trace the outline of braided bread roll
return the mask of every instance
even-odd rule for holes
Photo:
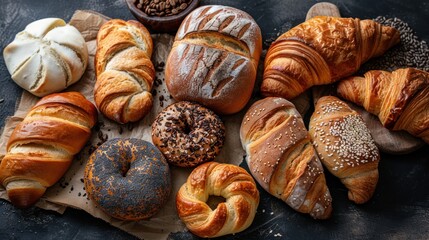
[[[329,218],[332,211],[332,199],[326,183],[323,168],[314,148],[311,143],[309,134],[299,113],[291,102],[281,98],[269,97],[254,103],[245,114],[240,131],[240,136],[243,147],[246,151],[246,160],[251,173],[260,185],[269,193],[285,202],[291,207],[297,211],[310,214],[313,218],[320,219]]]
[[[260,28],[252,17],[247,13],[235,8],[217,5],[211,5],[197,8],[185,18],[177,32],[173,46],[166,62],[165,77],[167,87],[172,96],[179,101],[183,100],[197,102],[219,114],[232,114],[238,112],[246,105],[250,98],[254,87],[259,59],[262,51],[262,36]]]
[[[250,226],[253,221],[259,202],[259,192],[251,175],[247,171],[240,167],[234,165],[214,162],[207,162],[195,168],[188,177],[187,181],[179,190],[176,197],[176,203],[178,214],[181,219],[189,230],[193,233],[201,237],[215,237],[237,233],[244,230]],[[225,202],[220,202],[214,210],[207,204],[210,196],[220,196],[225,198]]]
[[[44,193],[46,189],[54,184],[62,177],[69,167],[75,154],[77,154],[84,146],[88,140],[91,134],[91,129],[95,124],[97,120],[97,112],[95,106],[82,95],[77,92],[66,92],[46,96],[37,102],[24,119],[14,130],[7,144],[7,152],[0,165],[0,183],[6,188],[9,199],[15,206],[24,208],[33,205]]]
[[[352,74],[359,69],[360,65],[373,57],[381,55],[400,41],[400,34],[396,29],[381,25],[375,21],[335,17],[319,16],[310,19],[286,32],[271,44],[266,56],[261,91],[264,96],[275,96],[292,99],[314,85],[329,84]]]
[[[97,36],[97,49],[95,59],[96,74],[97,78],[94,90],[94,99],[97,106],[102,113],[108,118],[120,123],[134,122],[139,120],[145,116],[151,109],[153,102],[151,91],[155,74],[155,70],[151,58],[153,47],[152,39],[149,32],[141,23],[132,20],[126,21],[117,19],[113,19],[104,24],[100,29]]]
[[[369,112],[378,116],[384,127],[395,131],[404,130],[413,135],[422,139],[429,144],[429,114],[428,110],[429,102],[429,73],[413,68],[405,68],[403,69],[398,69],[392,72],[377,70],[368,71],[363,77],[353,76],[339,82],[337,89],[338,94],[343,98],[364,107]]]
[[[320,159],[323,164],[334,176],[338,177],[341,181],[349,190],[348,195],[349,199],[359,204],[367,202],[372,196],[377,185],[379,175],[378,170],[378,165],[380,157],[378,149],[365,123],[359,114],[353,110],[344,102],[333,96],[324,96],[317,101],[314,112],[311,117],[309,125],[309,130],[312,140]]]

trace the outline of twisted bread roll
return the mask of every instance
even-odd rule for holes
[[[358,204],[367,202],[372,196],[375,190],[378,180],[378,165],[380,157],[378,149],[369,131],[360,115],[346,104],[337,98],[332,96],[326,96],[319,99],[316,104],[314,113],[311,117],[309,125],[309,132],[320,159],[324,166],[335,176],[341,179],[341,182],[349,189],[348,198]]]
[[[399,32],[393,28],[381,25],[371,20],[358,20],[360,19],[319,16],[310,19],[303,23],[293,28],[279,37],[270,47],[266,56],[261,91],[264,96],[277,96],[292,99],[314,85],[328,84],[336,81],[357,71],[362,64],[372,57],[381,55],[391,47],[399,42],[400,38]]]
[[[134,122],[139,120],[145,116],[151,109],[153,101],[151,91],[155,74],[155,70],[151,58],[153,47],[152,39],[147,29],[140,23],[132,20],[126,21],[116,19],[106,22],[100,29],[97,36],[97,49],[95,59],[96,74],[97,78],[94,90],[94,99],[97,106],[102,113],[110,119],[120,123]]]
[[[13,79],[18,85],[36,96],[41,97],[51,93],[58,92],[66,88],[79,80],[83,74],[87,66],[88,60],[88,50],[84,39],[78,30],[74,27],[65,23],[62,19],[54,18],[46,18],[32,22],[21,32],[17,34],[13,42],[4,49],[3,54],[7,68]]]
[[[179,216],[189,230],[193,233],[201,237],[216,237],[239,232],[244,230],[252,224],[259,202],[259,193],[252,177],[243,168],[230,164],[222,164],[215,162],[207,162],[195,168],[188,177],[187,181],[179,190],[176,197],[176,205]],[[225,202],[220,202],[214,210],[207,203],[210,196],[220,196],[225,198]]]
[[[338,94],[343,98],[364,107],[369,112],[378,116],[382,124],[387,128],[393,130],[404,130],[417,137],[421,138],[427,143],[429,143],[429,114],[428,110],[429,102],[429,73],[413,68],[406,68],[404,69],[398,69],[390,73],[385,71],[377,70],[370,71],[364,74],[364,77],[350,77],[339,82],[337,89]]]
[[[315,219],[325,219],[329,217],[332,211],[331,196],[326,184],[323,168],[314,148],[311,143],[309,135],[301,117],[293,104],[282,98],[269,97],[255,102],[248,110],[241,125],[240,136],[242,144],[247,153],[246,160],[252,174],[261,186],[272,195],[282,200],[294,209],[303,213],[308,213]]]
[[[95,125],[97,118],[97,113],[94,105],[78,92],[64,92],[66,93],[51,94],[41,99],[30,111],[21,123],[17,125],[9,139],[7,146],[7,152],[0,165],[0,182],[6,188],[9,199],[16,207],[28,207],[34,204],[44,193],[46,189],[56,183],[63,175],[70,165],[74,155],[82,149],[89,138],[91,133],[91,128]]]
[[[260,28],[250,15],[240,10],[230,7],[214,5],[199,7],[185,18],[177,32],[173,46],[166,62],[165,77],[168,90],[176,100],[184,100],[197,102],[220,114],[231,114],[240,111],[246,104],[251,96],[255,82],[258,63],[262,49],[262,37]]]

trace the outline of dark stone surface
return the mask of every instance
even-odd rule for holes
[[[429,146],[425,145],[422,149],[410,154],[398,156],[383,154],[379,167],[380,179],[374,196],[368,203],[361,205],[354,204],[347,199],[347,191],[343,185],[328,173],[327,180],[333,199],[334,212],[331,219],[324,221],[317,221],[308,216],[295,212],[284,203],[268,195],[261,189],[261,202],[253,224],[245,231],[235,235],[224,237],[224,239],[429,239]],[[20,210],[1,199],[0,204],[0,239],[133,239],[133,237],[82,211],[68,208],[63,215],[35,208]],[[60,0],[2,0],[0,10],[0,45],[2,49],[30,22],[45,17],[59,17],[68,21],[76,9],[92,9],[113,18],[134,19],[123,0],[108,1],[102,0],[74,1]],[[311,6],[320,1],[298,0],[276,0],[256,1],[242,0],[204,1],[200,4],[220,4],[232,6],[249,12],[259,24],[263,33],[265,49],[280,34],[304,20],[306,13]],[[429,41],[429,2],[416,0],[403,1],[391,0],[382,0],[378,1],[360,0],[330,1],[337,4],[342,15],[346,17],[373,18],[378,16],[397,17],[408,23],[422,40]],[[13,114],[15,105],[22,91],[10,78],[5,66],[3,58],[0,58],[0,100],[0,123],[0,127],[4,126],[5,118]],[[170,239],[199,239],[189,233],[170,234]]]

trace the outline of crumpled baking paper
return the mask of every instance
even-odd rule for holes
[[[154,105],[149,115],[139,122],[121,125],[106,119],[99,112],[99,122],[93,129],[91,139],[85,147],[75,158],[70,168],[60,181],[48,189],[46,193],[36,205],[41,208],[63,213],[67,207],[82,209],[95,217],[100,218],[114,226],[140,238],[149,239],[166,239],[171,232],[185,231],[185,226],[178,217],[176,210],[175,197],[179,188],[186,180],[192,169],[171,167],[173,188],[169,200],[159,213],[150,219],[134,222],[118,220],[110,217],[100,210],[89,200],[84,188],[83,178],[85,165],[91,152],[108,139],[129,137],[138,138],[151,142],[151,125],[159,112],[174,101],[168,92],[164,80],[164,65],[173,42],[174,36],[165,34],[152,35],[154,46],[152,60],[156,69],[156,76],[153,93],[154,97]],[[93,88],[95,80],[94,58],[96,50],[96,36],[99,28],[109,18],[95,12],[78,10],[72,17],[69,23],[77,28],[82,34],[86,41],[90,57],[88,66],[84,75],[80,81],[64,91],[79,91],[89,100],[94,103],[93,96]],[[226,137],[225,144],[216,161],[230,163],[237,165],[241,163],[245,154],[239,139],[239,130],[244,111],[230,116],[221,116],[226,128]],[[28,111],[39,99],[28,92],[24,91],[14,116],[9,117],[5,122],[4,130],[0,138],[0,158],[4,157],[6,150],[6,143],[14,128],[25,116]],[[0,198],[7,199],[6,190],[0,186]]]

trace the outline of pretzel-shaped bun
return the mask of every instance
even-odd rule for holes
[[[189,230],[193,233],[201,237],[216,237],[239,232],[245,230],[253,221],[259,202],[259,192],[251,175],[244,169],[235,165],[213,162],[207,162],[195,168],[191,173],[186,182],[179,190],[176,197],[176,205],[179,216]],[[215,209],[211,209],[207,202],[210,196],[220,196],[225,198],[225,202],[219,203]]]

